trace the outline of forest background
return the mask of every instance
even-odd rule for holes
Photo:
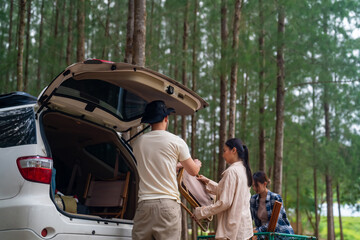
[[[359,209],[360,189],[360,136],[359,115],[360,91],[359,85],[360,11],[360,1],[356,0],[195,0],[91,0],[53,0],[10,0],[1,2],[0,15],[0,93],[15,91],[25,91],[36,96],[59,73],[68,65],[89,58],[96,58],[119,62],[123,61],[142,66],[158,71],[175,79],[193,89],[209,103],[209,107],[189,117],[176,117],[171,120],[170,130],[184,138],[189,144],[193,156],[200,159],[204,163],[200,173],[218,181],[221,172],[227,167],[221,156],[223,143],[228,138],[236,136],[244,140],[249,149],[252,171],[264,170],[272,180],[272,190],[281,194],[291,222],[297,234],[314,235],[321,239],[359,239],[359,217],[341,217],[340,207],[336,209],[338,217],[334,217],[333,202]],[[197,229],[192,223],[192,235],[183,229],[183,239],[196,239]],[[187,229],[189,219],[184,218],[183,227]],[[326,213],[320,211],[325,204]]]

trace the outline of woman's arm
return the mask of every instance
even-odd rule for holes
[[[218,214],[219,213],[227,210],[232,204],[236,187],[238,183],[237,180],[236,176],[230,172],[228,172],[228,173],[224,175],[222,179],[219,183],[217,189],[219,194],[219,198],[215,203],[208,206],[205,206],[197,208],[194,211],[195,216],[199,219],[207,218],[207,217]],[[211,185],[211,181],[209,181],[208,186]]]

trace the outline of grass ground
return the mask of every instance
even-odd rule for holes
[[[343,228],[344,240],[360,240],[360,217],[342,217],[342,224]],[[327,221],[326,217],[322,217],[320,223],[320,240],[327,239]],[[335,239],[340,239],[339,217],[334,217],[335,233]]]
[[[360,217],[342,217],[343,232],[344,236],[344,240],[360,240]],[[327,221],[326,217],[322,216],[321,219],[319,229],[320,227],[320,239],[318,240],[327,240]],[[339,219],[338,217],[334,217],[335,233],[335,238],[336,240],[340,240],[340,236]],[[306,229],[309,231],[304,230],[304,235],[312,235],[312,229]],[[303,223],[303,227],[308,228],[310,227],[305,223]],[[208,234],[204,234],[202,235],[206,235]]]

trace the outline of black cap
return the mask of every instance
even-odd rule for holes
[[[143,116],[141,120],[141,123],[148,123],[150,124],[160,122],[167,116],[171,113],[176,111],[172,108],[167,108],[165,104],[162,100],[157,100],[151,102],[146,105],[145,110],[143,114]]]

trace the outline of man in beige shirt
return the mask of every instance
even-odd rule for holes
[[[151,124],[151,131],[138,138],[134,144],[133,149],[134,155],[137,161],[140,179],[138,197],[138,205],[134,219],[134,224],[132,233],[133,239],[139,239],[143,240],[150,239],[180,239],[181,233],[181,217],[180,196],[176,179],[176,166],[179,161],[187,172],[194,176],[198,174],[202,163],[196,159],[192,159],[187,145],[185,141],[179,137],[167,131],[168,121],[168,115],[175,110],[166,107],[163,101],[153,101],[146,106],[142,122]]]

